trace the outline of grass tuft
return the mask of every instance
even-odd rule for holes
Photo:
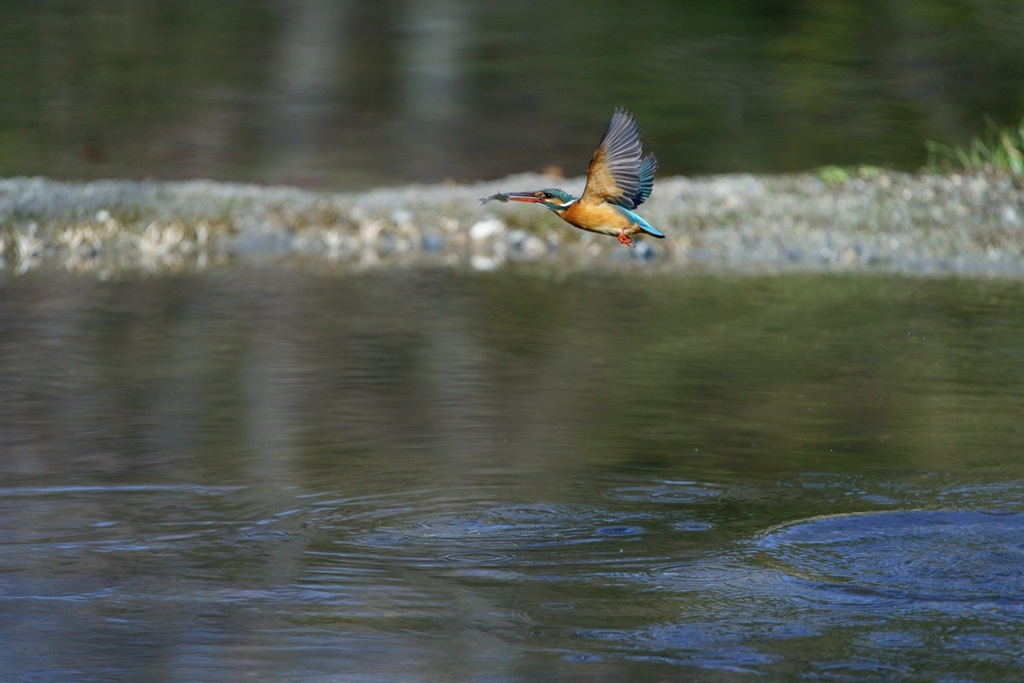
[[[999,127],[992,119],[986,118],[987,129],[983,138],[974,138],[968,146],[951,146],[933,141],[927,141],[928,156],[927,169],[931,171],[942,171],[954,166],[969,170],[993,170],[1006,171],[1016,175],[1024,175],[1024,117],[1016,127]]]

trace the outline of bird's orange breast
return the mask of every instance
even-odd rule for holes
[[[614,235],[631,226],[632,221],[614,206],[606,203],[593,204],[577,201],[564,210],[561,215],[564,220],[579,228],[598,233]]]

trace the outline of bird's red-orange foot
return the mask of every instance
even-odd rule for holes
[[[618,241],[628,247],[633,248],[634,244],[632,240],[629,235],[624,232],[620,232],[618,235]]]

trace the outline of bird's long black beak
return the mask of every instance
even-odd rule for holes
[[[516,192],[512,193],[499,193],[480,199],[481,204],[484,204],[491,200],[495,200],[503,202],[514,201],[536,203],[541,201],[534,192]]]
[[[509,201],[514,201],[534,203],[538,203],[542,201],[538,196],[536,192],[516,192],[512,193],[505,193],[505,195]]]

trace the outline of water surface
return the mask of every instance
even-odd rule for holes
[[[897,3],[841,3],[805,0],[712,3],[648,0],[628,7],[606,0],[512,0],[498,4],[462,0],[276,1],[123,0],[116,3],[6,2],[0,12],[0,176],[43,175],[64,179],[129,178],[201,178],[352,189],[413,182],[469,181],[555,167],[572,177],[581,175],[615,105],[632,108],[664,174],[801,171],[829,164],[869,164],[914,171],[927,162],[926,140],[963,144],[984,133],[986,116],[1003,125],[1019,124],[1024,96],[1024,11],[1008,0],[903,0]]]
[[[0,664],[11,680],[324,680],[554,680],[794,677],[829,680],[960,678],[1004,681],[1024,666],[1024,543],[1023,411],[1024,287],[1017,282],[824,276],[734,278],[518,272],[474,274],[419,270],[333,276],[268,268],[102,283],[39,273],[0,285]]]

